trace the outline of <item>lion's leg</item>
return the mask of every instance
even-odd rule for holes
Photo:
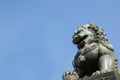
[[[110,55],[104,55],[100,57],[98,62],[99,68],[101,72],[105,72],[113,70],[114,60],[114,56]]]

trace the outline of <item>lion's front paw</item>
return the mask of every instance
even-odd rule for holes
[[[78,74],[74,71],[69,71],[65,72],[63,76],[63,80],[79,80],[79,78]]]

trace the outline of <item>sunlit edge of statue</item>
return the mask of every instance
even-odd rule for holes
[[[76,46],[77,45],[78,50],[77,53],[74,58],[73,63],[74,70],[71,70],[64,73],[62,79],[65,80],[79,80],[79,79],[84,77],[86,76],[90,76],[97,75],[103,73],[109,72],[115,70],[119,69],[118,68],[117,64],[117,60],[114,55],[114,50],[113,46],[109,43],[106,35],[103,29],[97,25],[95,24],[83,24],[85,25],[81,25],[74,33],[73,38],[73,42]]]

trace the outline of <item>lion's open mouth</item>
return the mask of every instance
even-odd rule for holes
[[[86,39],[88,36],[89,35],[86,35],[82,37],[81,38],[78,43],[78,45],[84,45],[84,43]]]
[[[88,36],[89,35],[86,35],[81,38],[79,43],[85,40]]]
[[[86,40],[88,36],[86,35],[87,36],[83,36],[78,43],[77,46],[79,49],[85,45],[85,40]]]
[[[89,35],[87,35],[80,37],[76,37],[73,41],[74,44],[78,44],[85,40],[88,36]]]

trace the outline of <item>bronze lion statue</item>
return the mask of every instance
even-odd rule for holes
[[[61,79],[66,80],[78,80],[83,77],[88,76],[96,75],[98,74],[107,72],[117,69],[117,60],[114,55],[114,51],[113,46],[109,43],[106,35],[103,29],[98,26],[94,24],[85,24],[81,26],[74,32],[73,38],[73,42],[76,46],[77,45],[78,50],[77,53],[74,58],[73,63],[74,70],[68,71],[63,74],[63,78]]]

